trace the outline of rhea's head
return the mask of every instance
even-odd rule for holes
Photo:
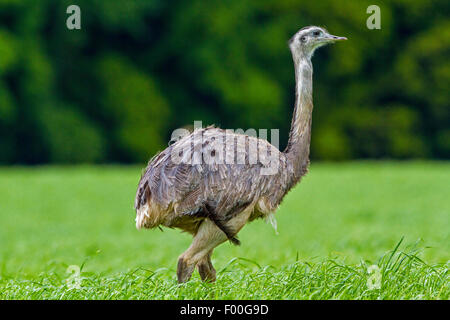
[[[337,42],[335,41],[348,40],[344,37],[340,37],[332,35],[325,29],[321,27],[315,26],[308,26],[299,30],[289,41],[289,46],[294,57],[294,58],[298,58],[302,57],[310,59],[313,55],[315,50],[320,47],[327,44]]]

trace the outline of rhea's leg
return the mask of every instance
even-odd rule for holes
[[[188,281],[193,273],[195,267],[200,261],[205,259],[210,251],[211,251],[217,246],[227,240],[227,236],[209,219],[205,219],[194,238],[191,246],[179,258],[177,272],[178,282],[181,283]]]
[[[178,282],[181,283],[188,281],[192,274],[196,265],[202,260],[216,247],[228,239],[227,235],[222,230],[218,228],[216,224],[209,219],[205,219],[200,226],[198,231],[193,240],[191,246],[179,258],[177,272]],[[227,228],[233,232],[233,235],[237,234],[247,221],[251,213],[251,209],[244,211],[237,215],[226,223]]]
[[[206,256],[198,262],[197,266],[200,276],[203,281],[206,281],[215,282],[216,278],[216,271],[213,266],[211,260],[211,258],[213,250],[210,250]]]

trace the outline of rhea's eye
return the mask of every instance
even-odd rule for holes
[[[303,42],[306,42],[306,38],[307,37],[303,36],[299,39]]]
[[[321,33],[321,31],[314,31],[313,34],[315,37],[319,36]]]

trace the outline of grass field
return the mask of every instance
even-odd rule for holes
[[[177,258],[190,244],[191,236],[173,229],[136,231],[134,223],[133,199],[141,168],[135,167],[66,167],[0,168],[0,299],[449,299],[450,163],[372,163],[357,162],[341,164],[315,164],[301,184],[288,194],[277,213],[279,235],[262,220],[247,225],[239,235],[242,244],[239,248],[226,242],[215,250],[213,262],[218,272],[216,284],[201,283],[197,272],[189,283],[177,286],[175,273]],[[370,285],[377,273],[368,273],[370,265],[377,265],[380,271],[380,287]],[[70,265],[80,266],[81,271],[78,278],[67,272]]]

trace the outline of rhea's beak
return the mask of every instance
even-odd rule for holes
[[[345,37],[334,36],[334,35],[329,34],[325,36],[326,40],[331,42],[347,40],[347,38]]]

